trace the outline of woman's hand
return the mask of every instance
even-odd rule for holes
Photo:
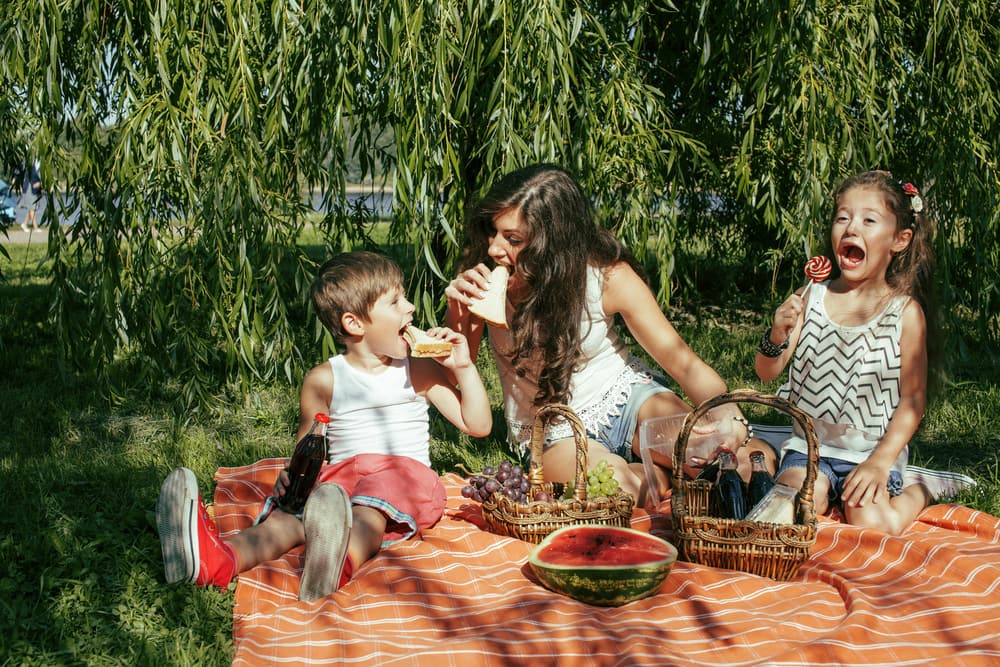
[[[455,301],[466,306],[470,305],[474,299],[482,298],[488,289],[491,270],[481,263],[474,267],[462,272],[453,280],[449,284],[445,291],[446,297],[450,300]]]
[[[722,406],[711,409],[706,417],[694,424],[689,434],[686,451],[687,457],[686,467],[700,468],[716,460],[720,451],[725,448],[735,453],[746,442],[747,427],[729,411],[736,406]]]

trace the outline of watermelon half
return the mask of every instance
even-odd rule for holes
[[[529,566],[544,585],[552,590],[589,604],[603,606],[618,606],[653,594],[667,577],[677,557],[677,549],[668,542],[651,534],[632,529],[594,524],[569,526],[557,530],[543,540],[529,555]]]

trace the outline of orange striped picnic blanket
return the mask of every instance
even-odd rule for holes
[[[934,505],[923,512],[918,522],[899,538],[821,518],[816,545],[794,581],[781,583],[744,573],[679,562],[656,595],[616,608],[593,607],[548,591],[532,578],[525,564],[532,545],[484,532],[479,507],[459,495],[463,479],[450,473],[442,476],[450,498],[444,518],[420,538],[393,545],[359,568],[350,582],[328,598],[304,604],[297,601],[302,548],[241,575],[235,591],[234,625],[235,665],[311,664],[448,665],[492,664],[515,665],[984,665],[1000,663],[1000,519],[957,505]],[[224,537],[249,525],[284,460],[277,459],[217,471],[216,515]],[[669,538],[670,518],[637,510],[632,526]]]

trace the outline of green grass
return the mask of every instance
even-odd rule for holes
[[[232,661],[232,592],[165,585],[153,514],[160,483],[171,469],[182,464],[195,470],[204,495],[211,496],[215,469],[289,454],[296,422],[297,386],[259,386],[253,398],[224,415],[176,414],[169,401],[175,384],[165,378],[161,387],[113,407],[95,389],[90,377],[59,373],[56,347],[47,327],[48,295],[42,266],[44,245],[8,246],[10,260],[0,259],[6,282],[0,286],[0,298],[7,312],[0,321],[2,431],[0,435],[0,483],[5,507],[0,516],[0,665],[223,665]],[[959,500],[998,515],[1000,417],[999,366],[986,348],[970,364],[955,364],[952,383],[932,405],[912,450],[915,462],[965,471],[980,480],[980,488]],[[731,312],[713,305],[674,311],[671,317],[689,343],[735,387],[776,388],[759,384],[752,372],[752,351],[774,304],[761,304],[751,311]],[[433,422],[432,458],[438,472],[454,471],[457,463],[473,469],[502,458],[503,427],[499,407],[495,407],[496,427],[491,438],[472,442],[438,417]],[[496,372],[484,357],[481,367],[495,406],[500,406]]]

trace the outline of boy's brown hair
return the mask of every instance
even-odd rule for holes
[[[342,319],[345,313],[351,313],[370,322],[370,313],[376,301],[389,290],[402,285],[403,278],[401,270],[397,264],[385,256],[366,251],[354,251],[334,256],[321,266],[310,288],[310,296],[318,316],[323,324],[339,343],[349,336],[343,329]]]

